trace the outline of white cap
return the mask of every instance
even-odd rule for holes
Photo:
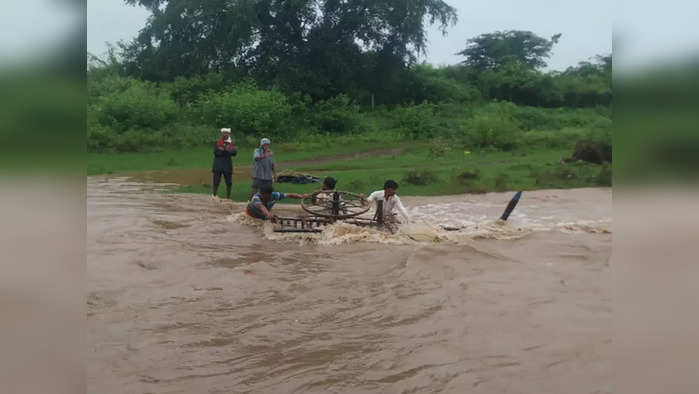
[[[260,142],[260,146],[262,146],[266,144],[271,144],[271,143],[270,139],[266,138],[262,138]]]
[[[230,133],[231,131],[231,129],[229,128],[223,128],[219,131],[222,133]]]

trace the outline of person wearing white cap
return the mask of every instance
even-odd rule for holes
[[[264,186],[272,186],[273,182],[276,182],[277,178],[273,156],[273,154],[270,148],[271,141],[267,138],[262,138],[260,141],[260,147],[254,150],[253,157],[252,192],[251,190],[250,199]]]
[[[214,159],[212,168],[213,176],[213,184],[212,197],[216,199],[221,177],[222,175],[225,179],[226,185],[226,198],[230,199],[232,184],[232,177],[233,169],[232,156],[237,155],[237,149],[230,136],[231,131],[230,128],[223,128],[220,130],[221,134],[221,138],[216,141],[214,145]]]

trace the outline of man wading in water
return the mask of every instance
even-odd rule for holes
[[[397,213],[394,211],[398,210],[403,217],[405,218],[406,222],[410,222],[410,217],[407,211],[396,192],[398,188],[398,184],[392,180],[387,180],[384,185],[384,189],[376,191],[370,194],[367,199],[371,204],[379,200],[383,200],[383,216],[387,223],[394,224],[401,224],[396,217]]]
[[[276,182],[277,178],[273,156],[273,154],[270,148],[270,140],[267,138],[262,138],[260,142],[260,147],[256,149],[253,154],[254,161],[253,165],[252,188],[250,198],[251,200],[256,192],[261,189],[262,186],[272,186],[273,181]]]
[[[335,190],[337,181],[334,177],[326,177],[323,182],[321,190],[317,190],[313,193],[325,192],[329,194],[324,197],[329,198],[333,197],[330,193]],[[328,200],[324,200],[327,209],[332,210],[332,201]],[[315,195],[312,199],[312,205],[318,205],[318,200]],[[340,207],[344,214],[347,214],[347,209],[342,206],[342,203]],[[342,201],[342,199],[339,200]]]
[[[233,166],[231,157],[237,155],[237,149],[230,137],[230,128],[221,128],[221,138],[216,141],[214,145],[214,159],[212,168],[213,176],[213,183],[212,198],[217,198],[217,193],[222,174],[226,183],[226,198],[230,199],[231,193]]]
[[[301,199],[307,197],[307,195],[292,193],[274,192],[272,185],[265,185],[260,188],[259,193],[255,193],[248,204],[246,210],[247,215],[259,219],[269,219],[274,220],[275,216],[271,212],[271,210],[277,201],[287,198],[292,198]]]
[[[329,191],[334,190],[336,186],[337,180],[332,177],[326,177],[323,182],[322,189],[324,191]]]

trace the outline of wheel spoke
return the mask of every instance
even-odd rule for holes
[[[365,199],[360,196],[350,192],[338,191],[323,192],[319,191],[306,198],[301,201],[301,205],[304,210],[309,213],[316,216],[340,219],[348,219],[362,214],[369,210],[369,205]],[[334,198],[336,192],[339,201]]]

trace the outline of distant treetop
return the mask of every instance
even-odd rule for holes
[[[497,69],[508,63],[517,62],[527,66],[533,69],[546,67],[545,58],[549,58],[552,47],[557,43],[562,34],[555,34],[549,39],[542,38],[529,31],[509,30],[483,34],[468,40],[466,48],[457,54],[467,58],[461,63],[479,70],[490,69]]]

